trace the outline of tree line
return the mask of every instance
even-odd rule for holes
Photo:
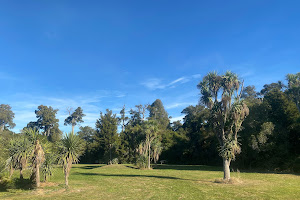
[[[173,121],[164,108],[162,101],[158,99],[151,104],[143,105],[138,105],[128,110],[125,105],[118,114],[107,109],[105,113],[100,112],[100,117],[96,120],[95,127],[80,126],[78,132],[74,134],[74,127],[83,122],[85,114],[79,106],[76,110],[68,109],[69,116],[64,120],[64,125],[72,125],[72,132],[64,136],[59,127],[56,115],[58,110],[48,106],[40,105],[35,112],[38,121],[29,122],[19,134],[14,134],[10,129],[16,126],[13,122],[14,114],[9,105],[0,104],[0,169],[18,169],[22,171],[27,164],[36,162],[35,156],[29,156],[27,160],[22,155],[17,157],[23,161],[17,161],[9,167],[7,163],[12,156],[18,146],[24,148],[26,142],[36,148],[28,148],[32,155],[34,155],[35,149],[41,149],[45,152],[39,162],[45,177],[51,174],[52,164],[59,162],[63,165],[66,176],[66,184],[69,171],[73,162],[88,163],[105,163],[109,164],[126,163],[133,163],[142,168],[150,168],[152,163],[187,164],[223,165],[224,173],[224,180],[230,180],[230,168],[299,172],[300,165],[300,73],[286,75],[287,85],[280,81],[264,85],[262,91],[256,91],[255,86],[245,86],[236,73],[229,72],[219,74],[215,72],[210,72],[197,84],[200,94],[199,104],[186,107],[182,112],[185,116],[182,121]],[[41,139],[29,139],[28,134],[31,130]],[[72,148],[74,155],[66,151]],[[25,150],[19,150],[25,155]],[[55,158],[55,153],[60,158]]]

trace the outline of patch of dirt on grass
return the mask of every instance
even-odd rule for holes
[[[50,182],[41,182],[40,185],[41,188],[54,186],[58,186],[58,183]]]

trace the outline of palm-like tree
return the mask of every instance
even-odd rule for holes
[[[147,163],[148,167],[146,168],[151,169],[151,165],[150,167],[151,161],[151,156],[152,154],[152,158],[154,154],[152,145],[153,141],[158,140],[157,135],[157,125],[155,121],[150,120],[144,123],[145,140],[139,145],[138,150],[138,151],[142,157],[143,156],[147,157],[148,162]],[[155,157],[158,158],[158,152],[160,155],[160,150],[161,149],[157,148],[155,150]]]
[[[20,179],[23,179],[23,170],[27,168],[27,165],[31,157],[33,149],[32,147],[32,143],[28,140],[28,138],[21,136],[22,137],[15,138],[10,141],[9,152],[10,157],[9,158],[7,161],[7,165],[9,168],[11,172],[12,170],[12,168],[19,169],[20,171]]]
[[[47,181],[49,177],[53,175],[53,166],[55,162],[56,159],[54,155],[52,154],[45,154],[45,160],[41,166],[41,168],[45,183]]]
[[[222,75],[218,75],[216,72],[212,72],[205,76],[202,81],[197,86],[200,91],[202,95],[200,101],[205,105],[211,110],[211,122],[214,128],[214,131],[218,139],[220,146],[220,154],[223,159],[224,176],[224,180],[228,181],[230,178],[230,170],[229,168],[231,160],[234,160],[236,155],[240,153],[241,149],[237,140],[238,136],[242,123],[247,115],[249,114],[249,110],[247,106],[241,99],[241,95],[243,88],[243,83],[239,80],[237,75],[229,71]]]
[[[162,143],[160,142],[159,138],[155,138],[157,139],[154,139],[151,146],[152,152],[151,151],[152,159],[155,162],[153,163],[157,163],[157,162],[159,159],[159,157],[163,149]]]
[[[63,170],[65,177],[65,183],[67,187],[68,185],[68,179],[71,168],[73,163],[77,163],[79,161],[79,157],[82,155],[83,151],[83,142],[80,137],[72,132],[71,132],[65,136],[61,141],[58,146],[59,154],[59,163],[63,165]]]
[[[32,173],[31,178],[34,182],[36,187],[39,187],[40,185],[40,167],[43,163],[45,159],[45,154],[39,139],[39,132],[37,129],[33,129],[29,128],[30,129],[24,129],[24,133],[27,138],[31,141],[32,145],[32,168]]]

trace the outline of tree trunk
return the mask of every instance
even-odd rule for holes
[[[148,169],[151,169],[150,164],[150,143],[148,146]]]
[[[0,130],[1,133],[4,129],[4,125],[5,124],[1,125]]]
[[[230,179],[230,167],[229,169],[230,165],[230,161],[227,159],[223,158],[223,164],[224,176],[223,180],[229,181]]]
[[[40,187],[40,176],[39,169],[39,165],[37,164],[35,171],[36,169],[35,180],[36,187]]]
[[[23,180],[23,169],[20,169],[20,179]]]
[[[11,167],[10,170],[9,174],[9,178],[10,180],[12,176],[14,171],[13,167]]]
[[[72,132],[74,135],[74,125],[72,125]]]
[[[65,185],[68,186],[68,176],[66,172],[65,175]]]
[[[112,160],[111,151],[111,147],[112,145],[110,143],[110,160],[109,164],[112,165]]]

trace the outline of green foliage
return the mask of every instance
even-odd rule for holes
[[[48,107],[43,105],[39,105],[37,110],[35,110],[36,117],[38,118],[36,125],[40,128],[44,130],[44,134],[48,136],[50,135],[50,131],[59,121],[60,120],[56,119],[56,116],[58,109],[54,109],[50,106]]]
[[[59,163],[63,165],[64,168],[67,168],[67,165],[70,163],[78,163],[79,159],[79,158],[82,154],[84,149],[83,143],[84,144],[80,137],[76,134],[72,132],[71,132],[64,136],[64,137],[57,145],[59,157]]]
[[[85,122],[81,119],[86,115],[82,113],[84,112],[83,111],[81,107],[78,107],[72,114],[70,109],[69,116],[65,119],[64,124],[65,125],[72,125],[72,130],[74,133],[74,126],[75,126],[79,123]]]
[[[99,153],[103,159],[102,161],[106,163],[111,161],[113,157],[117,157],[119,152],[120,140],[120,139],[117,132],[118,120],[116,116],[116,114],[112,114],[112,111],[107,109],[105,114],[104,115],[101,111],[100,116],[100,117],[96,122],[96,133],[95,140],[99,143],[98,150]]]
[[[13,123],[14,113],[12,111],[10,106],[6,104],[1,104],[0,107],[0,134],[2,130],[3,131],[5,126],[10,127],[8,128],[13,128],[15,127],[15,123]]]
[[[211,72],[203,78],[202,82],[199,83],[197,87],[200,91],[202,95],[200,101],[210,109],[210,117],[209,121],[213,128],[214,132],[218,139],[220,146],[220,154],[229,164],[227,165],[224,164],[224,179],[230,179],[229,168],[230,161],[235,159],[236,155],[241,152],[239,144],[237,140],[238,136],[238,132],[241,130],[241,126],[245,118],[245,117],[249,115],[249,110],[247,106],[241,98],[243,87],[244,86],[240,87],[243,83],[239,80],[237,74],[228,71],[223,75],[219,75],[215,72]]]
[[[169,119],[168,114],[165,110],[162,101],[159,99],[157,99],[148,107],[149,113],[150,111],[149,118],[151,120],[157,121],[159,127],[163,128],[167,128],[168,127],[170,122]]]
[[[77,134],[79,135],[80,139],[81,138],[88,143],[92,143],[94,139],[95,133],[96,135],[96,130],[88,126],[82,127],[83,126],[79,127],[80,131],[79,130]]]
[[[119,164],[119,162],[118,158],[114,158],[113,160],[112,158],[112,164]]]
[[[146,169],[148,165],[148,159],[147,155],[143,154],[141,154],[137,156],[136,162],[136,166],[141,169]]]
[[[65,183],[67,187],[68,185],[68,179],[73,162],[74,163],[78,163],[80,157],[84,151],[84,143],[82,139],[79,136],[72,132],[71,132],[64,136],[64,137],[57,145],[58,150],[59,164],[63,165],[63,169],[65,176]]]
[[[291,96],[297,107],[299,112],[300,112],[300,71],[299,73],[293,74],[288,74],[286,77],[286,78],[288,81],[288,91],[289,96]]]
[[[53,177],[54,170],[54,166],[56,162],[57,158],[54,154],[48,153],[49,154],[45,154],[45,160],[41,166],[41,171],[43,175],[44,179],[44,181],[47,181],[52,175]]]

